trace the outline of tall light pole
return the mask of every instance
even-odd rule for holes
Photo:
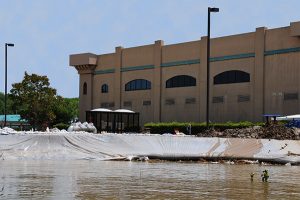
[[[206,109],[206,123],[207,129],[209,126],[209,93],[210,95],[209,91],[210,75],[210,13],[213,12],[219,12],[219,8],[212,7],[214,8],[208,7],[208,27],[207,44],[207,88]]]
[[[12,47],[15,45],[12,43],[5,43],[5,101],[4,112],[5,116],[4,127],[6,126],[7,120],[7,47],[10,46],[8,47]]]

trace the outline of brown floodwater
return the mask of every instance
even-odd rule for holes
[[[90,161],[86,160],[68,161],[38,160],[0,160],[0,199],[117,199],[232,199],[300,199],[300,166],[262,166],[257,164],[251,165],[207,164],[202,163],[158,162],[153,163],[147,162]],[[260,174],[265,169],[269,170],[270,177],[267,183],[261,181]],[[253,172],[255,173],[253,183],[249,175]]]

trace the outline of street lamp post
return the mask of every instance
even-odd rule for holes
[[[15,45],[12,43],[5,43],[5,101],[4,112],[5,118],[4,123],[4,127],[6,126],[7,120],[7,47],[10,46],[8,47],[12,47]]]
[[[212,7],[208,7],[208,27],[207,44],[207,91],[206,106],[206,123],[207,129],[209,126],[209,94],[210,72],[210,13],[213,12],[219,12],[219,8],[214,8],[216,7],[210,8]]]

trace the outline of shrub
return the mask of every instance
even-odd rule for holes
[[[60,123],[56,124],[52,127],[57,128],[61,130],[63,129],[67,130],[69,126],[68,124]]]
[[[206,130],[207,129],[206,124],[205,122],[201,123],[197,123],[191,122],[193,123],[183,122],[185,123],[179,122],[163,122],[161,123],[148,123],[144,125],[145,128],[149,128],[150,129],[150,133],[157,134],[170,133],[174,133],[174,130],[178,130],[186,134],[189,134],[188,126],[191,124],[191,134],[196,135],[194,134],[200,133]],[[210,126],[217,130],[222,131],[226,130],[227,129],[232,129],[245,128],[252,127],[257,125],[261,126],[265,124],[263,123],[255,123],[244,121],[246,122],[236,122],[216,123],[211,123]]]

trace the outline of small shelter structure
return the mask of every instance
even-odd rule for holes
[[[277,123],[277,119],[283,115],[277,114],[265,114],[263,115],[265,118],[266,125],[270,125],[271,123],[276,124]]]
[[[112,110],[104,108],[98,108],[88,111],[86,111],[86,121],[88,122],[92,122],[99,132],[105,131],[108,132],[118,133],[127,132],[138,132],[140,128],[139,123],[139,113],[137,113],[133,111],[125,109]]]
[[[6,126],[12,128],[17,128],[21,130],[28,129],[30,126],[26,120],[22,119],[21,120],[21,116],[17,114],[13,115],[6,115]],[[0,115],[0,127],[4,127],[5,119],[5,115]]]

